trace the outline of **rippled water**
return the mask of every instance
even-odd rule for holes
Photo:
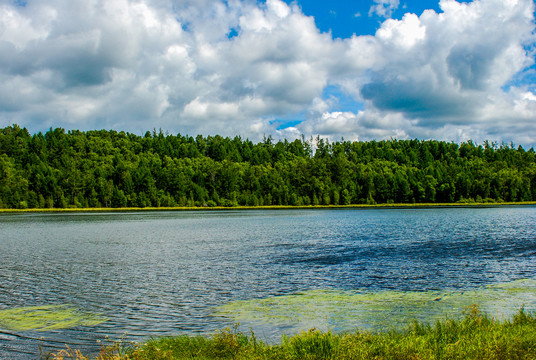
[[[124,335],[129,340],[141,340],[152,335],[187,333],[206,333],[233,323],[233,319],[213,315],[217,307],[239,300],[260,299],[312,290],[409,291],[461,291],[536,276],[536,207],[330,210],[280,210],[105,213],[41,214],[0,214],[0,311],[17,307],[68,304],[84,311],[105,316],[109,320],[93,327],[81,326],[44,332],[3,329],[0,321],[0,359],[39,358],[39,346],[46,352],[65,343],[95,352],[106,335],[116,339]],[[285,327],[279,323],[266,331],[267,336],[272,336]]]

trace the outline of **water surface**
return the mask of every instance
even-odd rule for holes
[[[105,336],[140,341],[152,335],[169,335],[183,333],[206,333],[234,323],[236,318],[218,313],[220,307],[238,301],[290,296],[316,290],[345,292],[385,293],[390,291],[426,293],[435,292],[464,292],[523,279],[535,279],[536,272],[536,207],[334,210],[254,210],[166,212],[39,214],[0,214],[0,311],[29,306],[65,305],[109,319],[99,324],[47,331],[15,330],[0,326],[0,358],[17,359],[38,358],[40,345],[45,351],[65,343],[95,351]],[[295,330],[290,324],[265,322],[260,335],[273,339],[280,331]]]

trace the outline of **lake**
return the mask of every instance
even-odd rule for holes
[[[529,311],[536,311],[536,206],[515,207],[396,209],[262,210],[88,213],[19,213],[0,214],[0,359],[39,358],[39,353],[68,345],[94,353],[107,338],[141,341],[152,335],[203,334],[240,322],[243,329],[253,328],[257,336],[268,341],[278,341],[281,333],[291,333],[314,326],[323,330],[348,331],[357,328],[381,328],[411,318],[426,320],[459,314],[474,301],[495,316],[509,316],[523,305]]]

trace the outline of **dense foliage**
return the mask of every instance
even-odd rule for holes
[[[482,146],[470,142],[459,144],[439,141],[397,140],[362,142],[313,140],[273,141],[271,136],[256,144],[238,137],[233,138],[173,135],[152,131],[143,136],[117,131],[66,131],[59,128],[31,135],[26,129],[13,125],[0,130],[0,208],[125,207],[275,205],[334,205],[388,203],[449,203],[461,201],[536,201],[536,157],[534,149],[526,151],[521,147],[485,142]]]

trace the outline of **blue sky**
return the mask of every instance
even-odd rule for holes
[[[470,140],[480,143],[485,140],[511,142],[528,147],[536,145],[536,98],[534,0],[419,1],[413,0],[324,1],[302,0],[118,0],[73,2],[68,0],[0,0],[0,127],[16,123],[34,132],[60,127],[67,129],[117,129],[141,134],[154,128],[174,133],[234,136],[259,140],[267,134],[276,138],[323,137],[334,140],[409,139],[435,139],[459,142]]]
[[[373,35],[386,18],[374,13],[369,15],[370,9],[375,4],[371,1],[326,1],[302,0],[296,2],[301,8],[305,15],[313,16],[320,31],[326,32],[331,31],[334,37],[339,38],[345,38],[350,37],[354,34],[361,35]],[[440,11],[438,1],[426,0],[412,0],[406,1],[402,0],[397,7],[393,9],[392,18],[401,18],[405,13],[410,12],[420,15],[424,10],[431,9],[437,12]],[[295,1],[290,0],[286,0],[286,4],[291,4]]]

